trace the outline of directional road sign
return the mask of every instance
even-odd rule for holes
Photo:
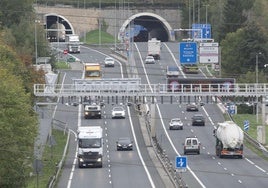
[[[236,107],[234,103],[232,103],[228,106],[228,110],[229,114],[234,115],[236,112]]]
[[[176,170],[177,169],[185,170],[187,167],[187,157],[183,156],[176,156],[175,162],[176,166]]]
[[[211,24],[192,24],[192,38],[206,39],[210,39],[211,37]]]
[[[196,64],[197,60],[197,43],[195,42],[181,42],[179,46],[180,62],[182,64]]]
[[[245,120],[244,123],[244,131],[248,131],[249,129],[249,124],[250,126],[249,120]]]

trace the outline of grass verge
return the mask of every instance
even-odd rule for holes
[[[60,161],[66,144],[67,137],[67,133],[65,134],[61,131],[54,129],[51,131],[55,141],[55,145],[52,147],[50,147],[49,143],[47,144],[46,145],[43,152],[42,163],[43,166],[42,171],[39,175],[40,176],[35,175],[31,177],[28,185],[27,188],[37,188],[35,187],[42,188],[46,188],[49,182],[50,178],[54,175],[56,171],[57,165]]]

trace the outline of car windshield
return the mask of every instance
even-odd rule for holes
[[[179,119],[172,119],[171,122],[175,123],[173,122],[177,123],[175,122],[181,122],[181,120]]]
[[[123,111],[125,110],[121,107],[115,107],[114,106],[113,111]]]
[[[203,115],[194,115],[194,118],[203,119]]]
[[[113,61],[113,58],[106,58],[105,61]]]
[[[118,141],[118,143],[122,143],[126,144],[131,143],[130,138],[119,138]]]
[[[168,71],[179,71],[178,67],[168,67]]]
[[[92,139],[79,139],[79,147],[82,148],[100,148],[101,146],[101,139],[99,138],[96,138]]]

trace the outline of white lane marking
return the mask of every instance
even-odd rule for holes
[[[247,158],[245,158],[250,164],[254,165],[254,162],[253,162]]]
[[[155,185],[150,174],[146,165],[141,154],[137,141],[134,129],[134,126],[133,125],[131,116],[129,116],[129,120],[131,127],[131,129],[134,140],[138,154],[143,166],[149,180],[152,187],[155,188]],[[128,108],[127,106],[128,114],[130,114],[129,106]]]
[[[265,173],[266,171],[257,165],[254,166],[260,170]]]
[[[159,105],[156,102],[156,106],[160,117],[161,124],[166,136],[168,139],[173,149],[178,156],[181,156],[174,145],[174,144],[171,139],[168,133],[166,128],[165,127],[163,120],[162,115],[160,111]],[[198,182],[201,186],[201,187],[205,188],[206,187],[202,182],[191,169],[187,164],[187,168],[188,170]],[[142,62],[143,69],[148,83],[151,90],[152,91],[151,85],[149,79],[147,75],[148,75],[145,68],[143,63]],[[136,48],[141,60],[142,60],[141,55],[135,43]],[[170,53],[173,57],[175,61],[175,58],[171,52],[170,50]],[[167,49],[169,50],[168,46]]]

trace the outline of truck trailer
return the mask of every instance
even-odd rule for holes
[[[160,60],[161,45],[161,41],[156,39],[157,38],[153,38],[150,40],[148,40],[148,56],[153,56],[155,60]]]
[[[80,43],[79,36],[75,34],[71,34],[73,35],[66,35],[65,38],[66,45],[68,53],[80,53]]]
[[[103,163],[102,161],[103,153],[103,129],[99,126],[82,126],[84,127],[79,127],[77,132],[78,142],[78,164],[79,168],[92,166],[101,168]]]
[[[222,123],[218,123],[218,124],[217,128],[213,131],[216,138],[216,155],[220,157],[220,158],[227,157],[234,157],[243,158],[243,144],[244,134],[242,130],[237,124],[232,121],[226,121]]]

